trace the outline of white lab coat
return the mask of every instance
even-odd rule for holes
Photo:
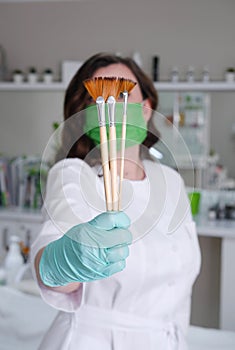
[[[40,286],[42,298],[50,305],[61,311],[47,334],[40,348],[42,350],[141,350],[145,349],[170,350],[187,350],[185,339],[189,322],[191,294],[192,287],[200,268],[200,251],[194,222],[192,221],[189,204],[182,179],[177,172],[165,166],[146,160],[144,164],[146,177],[143,181],[125,181],[123,192],[123,209],[131,219],[131,231],[133,235],[133,243],[130,247],[130,254],[126,262],[126,267],[123,271],[103,280],[83,284],[79,290],[68,295],[55,292]],[[44,210],[47,218],[39,236],[33,245],[31,251],[32,261],[40,248],[59,237],[71,227],[80,222],[89,220],[105,209],[102,177],[97,176],[97,168],[91,168],[80,159],[66,159],[56,164],[49,173]]]

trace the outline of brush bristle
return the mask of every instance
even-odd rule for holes
[[[99,77],[92,79],[88,79],[84,81],[83,82],[83,83],[89,94],[94,100],[95,101],[100,96],[102,96],[103,86],[103,79],[100,77]]]
[[[90,95],[94,100],[95,102],[99,95],[103,97],[106,102],[109,96],[113,96],[116,100],[118,99],[121,92],[126,91],[129,93],[134,87],[137,83],[129,79],[127,79],[116,77],[95,77],[97,78],[88,79],[83,82],[84,85]]]
[[[129,94],[133,88],[134,88],[137,83],[133,81],[130,79],[123,79],[122,84],[122,92],[125,91],[129,92],[127,93]]]
[[[105,101],[107,101],[107,100],[109,96],[113,96],[113,91],[115,87],[116,83],[116,78],[114,77],[107,77],[103,78],[103,95],[102,95]]]

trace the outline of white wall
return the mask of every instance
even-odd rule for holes
[[[56,121],[62,121],[62,116],[63,92],[37,92],[11,91],[9,92],[0,92],[0,153],[12,156],[26,154],[24,155],[32,154],[41,155],[43,152],[46,146],[50,136],[53,132],[52,124]]]
[[[135,50],[139,51],[142,57],[144,69],[151,75],[152,56],[160,55],[160,79],[167,79],[172,65],[177,64],[180,70],[184,73],[190,63],[195,66],[198,78],[204,64],[209,65],[212,79],[222,79],[224,71],[227,66],[235,66],[235,49],[234,42],[235,24],[234,20],[235,4],[234,0],[147,0],[143,1],[133,0],[127,1],[89,0],[89,1],[34,3],[9,4],[0,3],[0,43],[6,49],[10,73],[14,68],[20,68],[26,71],[30,65],[36,66],[40,72],[48,66],[54,69],[58,78],[60,74],[61,62],[66,59],[77,60],[84,60],[90,55],[99,51],[117,51],[127,55],[132,54]],[[1,124],[0,133],[0,151],[25,152],[25,143],[18,139],[17,134],[25,134],[22,130],[13,128],[20,120],[24,120],[20,128],[32,124],[32,117],[37,126],[38,120],[45,125],[44,131],[40,125],[43,136],[32,128],[33,137],[26,140],[28,150],[40,153],[43,148],[45,137],[50,131],[50,123],[46,121],[58,114],[62,115],[61,102],[61,94],[56,94],[51,102],[44,95],[43,106],[43,120],[42,115],[41,99],[35,102],[35,97],[29,94],[26,102],[29,112],[25,113],[21,107],[17,112],[17,123],[10,114],[10,105],[18,99],[16,95],[0,93],[2,109],[0,111]],[[235,141],[231,139],[231,125],[235,121],[234,102],[234,94],[218,94],[213,94],[212,134],[211,138],[212,146],[221,156],[221,162],[228,167],[231,176],[235,176],[234,155]],[[12,136],[7,139],[6,132]]]
[[[151,59],[155,53],[161,57],[160,75],[162,79],[166,78],[172,64],[178,64],[180,69],[185,69],[190,63],[201,69],[204,64],[209,64],[213,78],[222,78],[225,67],[235,65],[234,31],[235,27],[234,21],[235,5],[234,0],[174,0],[149,0],[141,1],[135,0],[123,1],[92,0],[82,2],[52,3],[0,4],[0,24],[1,42],[7,50],[10,68],[19,67],[24,69],[31,65],[35,65],[40,68],[50,65],[55,69],[59,69],[60,62],[64,59],[84,59],[91,54],[103,50],[113,50],[128,54],[137,49],[142,55],[145,69],[150,71]]]

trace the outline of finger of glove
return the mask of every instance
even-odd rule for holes
[[[114,228],[128,228],[130,225],[130,220],[129,218],[124,212],[120,211],[112,211],[108,212],[105,212],[97,216],[89,222],[89,223],[97,228],[103,229],[106,230],[110,230]]]
[[[114,229],[107,231],[96,229],[95,235],[92,236],[94,237],[95,236],[96,243],[98,247],[103,248],[110,248],[112,247],[126,245],[131,244],[132,240],[132,235],[130,231],[125,229],[115,228]]]
[[[81,224],[73,227],[66,233],[66,237],[70,239],[72,245],[80,244],[84,246],[92,248],[108,248],[119,245],[126,244],[131,244],[132,240],[132,235],[129,230],[118,228],[114,228],[107,231],[103,229],[98,228],[94,226],[89,223],[84,223],[86,224]]]
[[[125,259],[129,256],[129,248],[126,244],[126,246],[117,247],[109,248],[106,249],[106,261],[109,263],[115,263]]]
[[[125,268],[126,264],[126,263],[125,259],[114,263],[107,266],[103,269],[102,274],[107,277],[108,277],[116,273],[121,271]]]

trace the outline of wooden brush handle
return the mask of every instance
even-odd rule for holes
[[[114,126],[110,126],[109,129],[109,135],[110,155],[110,167],[111,177],[112,197],[112,207],[114,211],[118,211],[118,195],[117,176],[117,159],[116,140],[116,127]]]
[[[107,211],[112,211],[112,201],[111,182],[110,176],[109,163],[108,146],[107,141],[106,126],[101,126],[100,129],[100,144],[101,158],[103,171],[104,183],[106,206]]]
[[[125,115],[123,115],[122,132],[121,144],[120,155],[121,159],[120,166],[120,174],[119,189],[118,208],[118,210],[121,210],[122,200],[122,188],[124,176],[124,167],[125,151],[126,133],[126,122],[127,116]]]

